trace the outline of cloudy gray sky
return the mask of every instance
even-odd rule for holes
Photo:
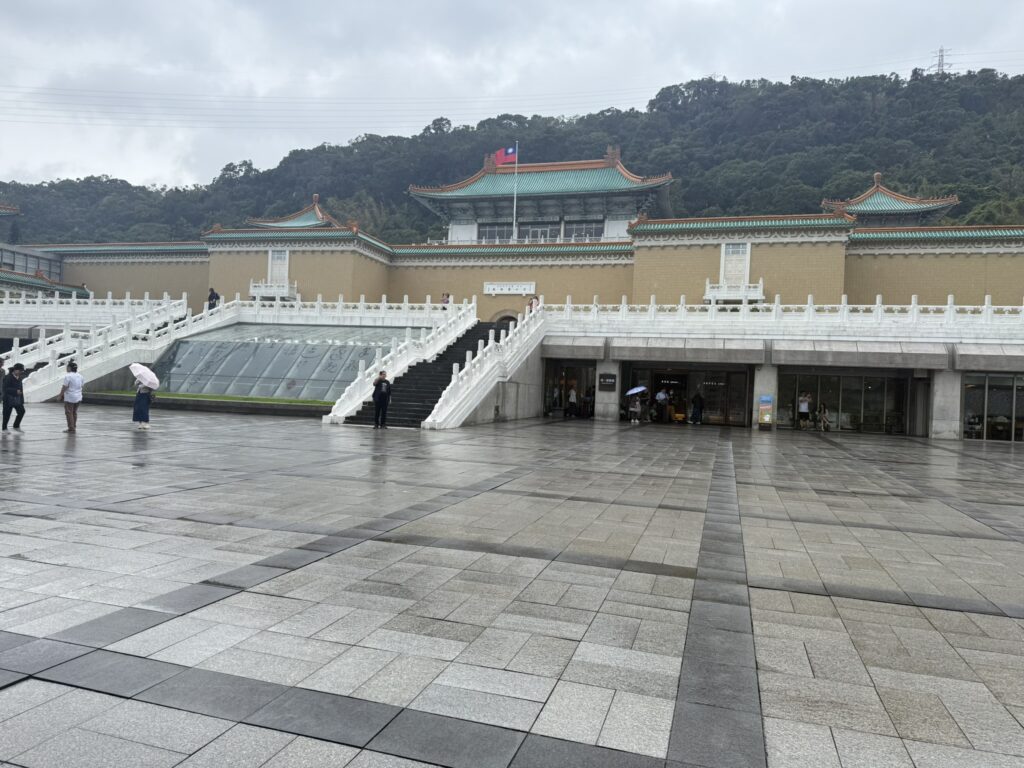
[[[227,162],[251,158],[259,168],[273,167],[289,149],[348,141],[363,133],[413,134],[442,114],[459,125],[504,112],[573,115],[608,107],[643,107],[661,86],[703,76],[786,79],[793,75],[828,77],[896,72],[932,65],[940,45],[953,50],[947,61],[956,71],[990,66],[1012,74],[1024,71],[1024,2],[1014,0],[861,0],[845,3],[798,0],[523,0],[509,4],[462,0],[301,0],[177,0],[170,2],[103,0],[33,0],[3,3],[0,14],[0,179],[30,182],[105,173],[137,183],[176,185],[209,182]]]

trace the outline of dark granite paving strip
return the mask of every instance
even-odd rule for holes
[[[329,741],[450,768],[538,768],[556,765],[560,768],[663,768],[664,760],[616,750],[532,735],[516,730],[412,710],[331,693],[319,692],[101,650],[95,650],[31,676],[37,679],[284,732]],[[29,678],[26,674],[0,670],[0,689]]]
[[[50,636],[49,639],[70,643],[101,648],[158,625],[173,618],[173,615],[164,612],[133,608],[123,608],[110,614],[77,625]]]
[[[766,768],[766,757],[753,638],[732,447],[727,434],[717,444],[698,562],[666,766],[729,766],[733,768]]]
[[[673,576],[693,579],[698,570],[685,566],[675,566],[662,563],[569,552],[563,550],[533,547],[495,542],[485,542],[454,538],[440,538],[415,534],[394,533],[376,537],[375,541],[424,547],[495,554],[585,565],[657,575]]]
[[[879,460],[871,454],[859,453],[835,440],[819,435],[820,438],[841,452],[860,462],[875,466],[884,476],[909,487],[923,494],[930,486],[928,481],[910,476],[904,477],[893,473],[888,459]],[[992,530],[1001,538],[1024,542],[1024,528],[1019,528],[1004,521],[994,521],[990,515],[980,514],[968,504],[949,504],[959,512]],[[952,452],[962,459],[967,458],[981,462],[987,469],[989,464],[996,463],[989,458],[973,457],[961,451],[947,448],[929,441],[928,447]],[[949,503],[949,495],[940,489],[933,494],[925,494],[929,498],[939,498]],[[1000,464],[1004,468],[1015,474],[1018,468]]]
[[[35,639],[27,643],[21,644],[0,653],[0,669],[26,674],[35,674],[88,653],[92,650],[88,647],[46,639]]]
[[[956,611],[965,611],[997,616],[1008,616],[1012,618],[1024,618],[1024,606],[1017,608],[1010,606],[998,607],[980,596],[976,598],[917,593],[906,593],[897,590],[872,588],[840,583],[824,584],[820,582],[782,577],[758,576],[749,578],[749,586],[753,588],[835,597],[868,600],[875,602]]]
[[[784,517],[744,512],[743,517],[753,519],[779,520],[791,522],[795,524],[814,525],[859,529],[889,531],[907,534],[914,534],[952,538],[963,540],[1007,541],[1012,538],[997,531],[989,535],[985,535],[974,532],[968,534],[925,528],[878,523],[863,523],[855,521],[839,521],[832,519],[819,519],[786,513]],[[984,523],[991,528],[990,524]]]

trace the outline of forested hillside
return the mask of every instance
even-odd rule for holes
[[[257,170],[247,161],[229,163],[208,186],[150,189],[103,176],[38,184],[0,183],[0,200],[22,208],[14,236],[22,242],[72,242],[191,239],[214,224],[241,225],[247,217],[284,215],[308,203],[314,191],[341,220],[357,219],[362,228],[394,242],[416,241],[443,232],[440,222],[405,194],[409,183],[438,184],[456,181],[478,170],[485,154],[518,139],[522,163],[600,157],[608,145],[620,145],[625,166],[639,174],[673,173],[668,215],[684,216],[816,212],[822,197],[847,197],[866,189],[875,170],[883,171],[886,184],[896,190],[929,196],[957,193],[962,202],[952,213],[952,220],[971,224],[1024,222],[1024,78],[984,70],[960,75],[871,76],[829,81],[795,78],[789,83],[758,81],[735,83],[706,79],[662,88],[643,111],[610,109],[581,116],[500,115],[473,126],[454,126],[441,116],[414,137],[364,135],[351,143],[291,151],[275,169]]]

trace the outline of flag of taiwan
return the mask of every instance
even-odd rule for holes
[[[517,159],[517,146],[509,146],[498,150],[495,154],[495,163],[499,166],[515,162]]]

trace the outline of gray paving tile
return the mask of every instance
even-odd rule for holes
[[[120,696],[133,696],[157,684],[172,678],[184,670],[182,666],[101,650],[95,650],[88,654],[71,660],[36,674],[42,679]]]
[[[200,749],[233,726],[234,722],[132,700],[128,700],[79,726],[84,729],[181,753],[190,754]]]
[[[435,682],[427,686],[409,706],[413,709],[459,719],[502,726],[527,732],[532,726],[543,705],[533,701],[469,689],[440,685]]]
[[[277,731],[240,724],[235,726],[181,763],[181,768],[256,768],[260,768],[296,739],[294,735]]]
[[[12,672],[4,670],[0,670],[0,689],[13,685],[26,679],[26,675],[22,673]]]
[[[171,617],[166,613],[135,608],[124,608],[115,612],[70,628],[49,637],[49,639],[101,648],[143,631],[166,621]]]
[[[401,710],[396,707],[337,695],[302,689],[291,689],[256,712],[244,719],[246,723],[310,737],[359,747],[363,747],[391,721]]]
[[[170,767],[178,764],[186,755],[107,735],[79,729],[71,729],[17,756],[18,764],[30,768],[51,768],[55,766],[74,766],[78,768],[108,768],[112,766],[144,766],[155,768]]]
[[[277,554],[256,562],[252,565],[292,570],[300,568],[325,557],[327,553],[313,550],[287,549]]]
[[[664,761],[656,758],[531,734],[526,738],[511,764],[510,768],[550,768],[555,765],[561,768],[663,768]]]
[[[184,614],[218,601],[236,593],[238,589],[206,584],[194,584],[145,601],[139,604],[139,608],[175,614]]]
[[[717,768],[765,768],[766,762],[761,716],[753,713],[730,710],[698,704],[679,702],[676,706],[675,716],[667,756],[669,760]]]
[[[356,748],[328,742],[321,741],[300,736],[296,738],[260,768],[291,768],[338,767],[351,765],[351,760],[360,752]]]
[[[230,720],[241,721],[287,691],[285,686],[205,670],[189,669],[149,689],[137,696],[139,700]]]
[[[682,701],[750,712],[759,714],[761,710],[756,670],[748,666],[717,664],[702,658],[684,657],[682,671],[680,677],[678,699]]]
[[[0,631],[0,653],[10,649],[29,642],[36,639],[32,636]]]
[[[464,721],[405,709],[369,744],[369,749],[419,761],[457,768],[506,768],[512,760],[524,739],[525,734],[489,725]]]
[[[90,652],[91,648],[45,639],[40,639],[19,645],[0,653],[0,669],[27,674],[35,674],[49,668]]]
[[[283,568],[275,568],[262,565],[249,565],[225,573],[207,580],[207,584],[217,586],[232,587],[244,589],[251,587],[281,575],[288,571]]]

